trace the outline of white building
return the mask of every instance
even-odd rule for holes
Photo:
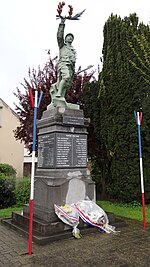
[[[17,173],[17,177],[23,177],[23,171],[24,151],[24,145],[20,141],[15,139],[14,135],[14,131],[20,123],[19,120],[18,116],[0,97],[0,163],[6,163],[13,166],[16,169]]]

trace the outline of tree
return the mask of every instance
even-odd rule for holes
[[[101,105],[101,121],[100,136],[101,140],[104,144],[107,151],[107,156],[110,163],[109,166],[109,177],[107,187],[107,192],[110,197],[127,202],[134,200],[140,200],[140,196],[139,163],[137,139],[137,130],[133,114],[134,110],[139,110],[144,99],[144,89],[146,85],[146,81],[142,79],[141,74],[138,69],[132,67],[131,61],[135,59],[129,45],[129,43],[133,41],[134,36],[141,36],[141,34],[147,35],[139,22],[136,14],[131,14],[130,16],[123,19],[112,14],[105,24],[104,29],[103,61],[103,69],[100,76],[100,85],[99,94]]]
[[[128,41],[128,44],[133,54],[133,58],[129,60],[133,67],[138,70],[143,78],[146,82],[146,83],[150,85],[150,28],[148,25],[146,26],[142,24],[141,24],[139,29],[137,30],[139,31],[138,35],[134,35],[132,41]]]
[[[101,130],[101,110],[102,108],[100,98],[98,97],[99,93],[100,81],[94,81],[91,83],[87,83],[83,90],[83,95],[85,103],[85,108],[84,110],[85,116],[90,118],[90,124],[88,130],[88,152],[91,168],[91,172],[92,178],[96,183],[96,188],[97,198],[101,198],[103,199],[105,198],[106,190],[106,185],[109,162],[106,149],[100,134]]]
[[[57,60],[56,56],[53,60],[50,56],[43,69],[42,70],[39,66],[37,72],[35,69],[29,70],[29,81],[26,79],[24,79],[24,83],[20,84],[25,88],[23,93],[18,87],[16,92],[13,94],[17,97],[19,101],[19,105],[16,105],[15,109],[19,117],[20,122],[20,126],[18,126],[14,133],[17,140],[21,140],[29,150],[31,153],[32,149],[32,145],[33,125],[33,109],[31,105],[29,94],[29,88],[31,88],[34,96],[35,89],[40,92],[42,90],[44,94],[41,102],[40,107],[37,112],[37,120],[41,119],[44,110],[46,110],[47,106],[51,101],[49,91],[51,84],[55,83],[57,79],[57,73],[55,67]],[[84,102],[82,94],[82,88],[88,80],[89,82],[91,78],[95,78],[93,77],[94,72],[92,70],[89,74],[86,72],[74,76],[74,80],[72,86],[66,93],[65,98],[66,96],[66,101],[72,103],[79,104],[82,109],[84,108]]]
[[[35,89],[39,91],[39,92],[42,90],[44,94],[41,103],[40,107],[38,110],[37,115],[37,119],[40,119],[44,110],[46,110],[47,105],[50,103],[50,96],[49,91],[50,85],[56,81],[56,73],[54,65],[56,61],[56,58],[53,59],[49,58],[44,67],[42,71],[39,66],[37,72],[34,68],[31,72],[30,67],[28,72],[29,76],[29,80],[31,81],[27,81],[27,79],[24,79],[24,85],[22,82],[23,89],[24,87],[24,92],[22,92],[18,87],[16,92],[13,94],[18,98],[19,102],[19,106],[17,104],[15,109],[19,117],[20,123],[20,124],[15,131],[15,137],[17,140],[21,140],[29,150],[31,153],[32,149],[32,139],[33,125],[33,121],[34,111],[31,104],[29,94],[29,88],[31,88],[34,96],[35,90]]]

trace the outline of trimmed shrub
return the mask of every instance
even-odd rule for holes
[[[15,181],[16,181],[14,177],[5,176],[5,175],[1,173],[0,176],[0,208],[5,208],[13,206],[16,202],[15,193]]]
[[[16,177],[16,171],[11,165],[3,163],[0,163],[0,176],[3,175],[8,176],[12,176]]]
[[[16,202],[17,206],[21,206],[27,203],[29,203],[30,193],[30,179],[29,177],[25,177],[22,179],[17,179],[16,182],[15,194],[16,196]]]

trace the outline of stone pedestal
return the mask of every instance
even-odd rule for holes
[[[90,120],[84,118],[83,111],[81,110],[74,110],[56,107],[52,109],[45,111],[41,120],[39,120],[37,124],[38,132],[38,166],[35,177],[34,208],[34,215],[36,218],[43,219],[47,222],[52,222],[56,219],[54,212],[54,204],[61,205],[74,203],[88,197],[95,202],[95,184],[91,179],[89,170],[87,168],[87,128]]]
[[[71,204],[84,199],[87,197],[94,201],[95,201],[95,184],[91,179],[89,170],[87,168],[87,128],[89,124],[89,120],[84,118],[83,111],[76,109],[67,109],[64,107],[58,107],[49,109],[44,112],[42,118],[37,122],[38,136],[38,165],[35,176],[34,195],[33,226],[33,236],[36,236],[35,241],[39,240],[43,243],[52,239],[58,239],[60,237],[65,235],[64,233],[69,230],[71,234],[71,227],[68,226],[61,222],[55,214],[54,209],[54,204],[60,205]],[[19,227],[28,228],[29,218],[29,205],[25,205],[23,212],[23,215],[13,214],[12,223]],[[85,223],[79,222],[81,227],[85,228]]]

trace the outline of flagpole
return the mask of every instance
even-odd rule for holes
[[[141,135],[140,127],[142,123],[142,114],[143,116],[142,112],[137,112],[137,114],[136,116],[136,112],[134,112],[137,126],[138,126],[138,134],[139,148],[139,152],[140,168],[141,184],[142,201],[142,206],[143,222],[143,228],[146,229],[146,218],[145,203],[145,199],[144,186],[143,169],[142,152]]]
[[[39,91],[35,90],[35,94],[34,103],[31,99],[31,103],[32,105],[34,104],[34,114],[33,131],[33,136],[32,153],[32,160],[31,173],[31,177],[30,194],[30,200],[29,204],[30,210],[29,227],[29,231],[28,248],[28,255],[31,255],[32,253],[32,241],[33,223],[33,214],[34,196],[34,183],[35,165],[35,161],[36,143],[36,128],[37,110],[37,106],[38,92]],[[30,92],[30,98],[33,99],[33,97],[31,97],[31,90]]]

